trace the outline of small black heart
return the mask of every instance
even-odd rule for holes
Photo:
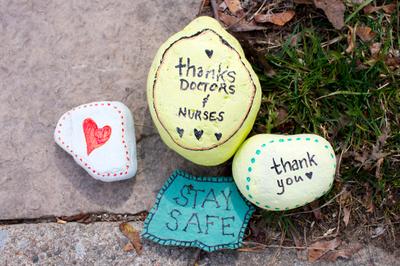
[[[313,172],[309,172],[304,174],[306,175],[309,179],[312,179]]]
[[[221,139],[222,135],[222,133],[215,133],[215,136],[218,141]]]
[[[206,49],[205,51],[208,57],[211,58],[213,54],[213,50],[210,50]]]
[[[176,128],[178,135],[179,133],[180,138],[182,138],[184,131],[185,130],[178,127]]]
[[[203,130],[200,130],[194,129],[194,133],[196,138],[199,140],[201,137],[203,133]]]

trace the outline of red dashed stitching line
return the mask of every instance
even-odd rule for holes
[[[78,159],[83,163],[84,167],[85,167],[93,173],[99,176],[105,177],[106,176],[117,176],[118,172],[121,176],[125,173],[118,170],[117,172],[103,173],[97,172],[96,170],[92,170],[92,169],[91,165],[90,167],[87,162],[84,162],[82,158]],[[122,144],[124,144],[125,151],[127,161],[125,174],[128,174],[129,164],[130,161],[128,148],[125,144],[126,143],[124,134],[125,130],[126,129],[122,128]],[[74,157],[78,158],[78,156],[74,151],[69,149],[69,145],[64,146],[66,145],[59,135],[58,139],[66,149],[70,151],[70,152]],[[118,108],[110,103],[106,103],[107,106],[112,106],[119,114],[123,113]],[[73,111],[76,109],[91,107],[93,106],[92,104],[87,105],[86,103],[85,105],[74,108],[71,110]],[[60,123],[57,127],[56,131],[58,134],[62,134],[61,133],[62,124]],[[71,112],[67,112],[67,114],[62,117],[62,120],[66,120],[65,119],[67,115],[71,115]],[[121,120],[121,125],[124,126],[125,124],[123,121],[124,116],[120,116]],[[96,107],[98,107],[98,103],[93,105]],[[103,106],[106,104],[102,103],[99,105]]]

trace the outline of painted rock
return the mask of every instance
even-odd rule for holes
[[[134,122],[130,110],[123,104],[119,102],[93,102],[76,107],[64,114],[58,122],[54,134],[54,138],[57,144],[72,156],[76,162],[88,172],[94,178],[102,181],[109,182],[127,179],[134,176],[137,170],[136,147],[134,128]]]
[[[209,17],[199,17],[193,21],[185,28],[168,39],[157,52],[149,73],[147,87],[147,95],[149,107],[153,120],[164,142],[171,148],[187,159],[201,165],[218,165],[229,159],[244,140],[251,129],[260,106],[261,92],[259,81],[251,66],[246,59],[238,41],[223,29],[217,21]]]
[[[245,142],[238,151],[233,161],[233,176],[238,187],[242,194],[250,201],[259,207],[270,210],[277,211],[293,209],[304,205],[320,197],[329,191],[333,183],[336,167],[336,160],[333,149],[329,142],[323,138],[319,136],[311,134],[289,135],[281,135],[261,134],[252,137]]]

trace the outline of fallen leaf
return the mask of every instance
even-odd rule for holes
[[[353,255],[359,251],[362,247],[362,245],[361,244],[357,242],[345,248],[337,250],[330,251],[323,256],[322,259],[334,262],[339,258],[349,259]]]
[[[342,205],[346,205],[350,203],[351,201],[351,190],[347,188],[346,188],[342,194],[341,194],[337,200],[337,202],[341,204]]]
[[[390,14],[392,14],[396,9],[396,3],[391,3],[393,4],[390,4],[382,6],[382,10],[383,9],[385,13]]]
[[[254,18],[255,21],[259,23],[265,23],[267,22],[272,23],[279,26],[283,26],[284,25],[288,22],[294,17],[295,13],[293,10],[289,10],[284,12],[279,13],[265,14],[257,14]]]
[[[375,177],[379,180],[381,180],[383,175],[382,172],[382,165],[384,161],[384,158],[379,158],[376,164],[376,166]]]
[[[226,26],[230,26],[235,24],[240,20],[237,17],[227,14],[223,12],[218,12],[219,14],[219,18]]]
[[[322,216],[321,209],[317,207],[319,207],[319,202],[320,201],[316,200],[310,203],[310,207],[312,208],[312,211],[316,220],[322,220]]]
[[[381,47],[382,44],[378,42],[371,44],[370,47],[370,52],[373,57],[374,57],[379,54]]]
[[[282,107],[280,107],[279,109],[278,107],[276,121],[276,125],[279,125],[283,123],[283,121],[284,123],[287,117],[288,117],[288,113],[286,109]]]
[[[334,238],[334,239],[327,241],[329,240],[321,240],[314,243],[309,246],[308,253],[308,261],[310,262],[314,262],[316,261],[329,251],[336,249],[341,244],[341,240],[338,238]]]
[[[343,221],[346,227],[348,224],[350,219],[351,209],[347,207],[344,207],[343,211],[344,213],[343,217]]]
[[[385,64],[390,67],[393,68],[398,68],[400,65],[400,57],[396,57],[390,56],[385,59]]]
[[[314,3],[316,7],[323,10],[326,15],[328,19],[334,27],[334,28],[339,29],[343,28],[345,24],[344,22],[344,18],[345,6],[341,0],[314,0]]]
[[[224,0],[225,3],[231,13],[237,15],[239,15],[244,12],[243,11],[241,4],[239,0]]]
[[[292,37],[291,35],[290,42],[290,46],[292,47],[296,47],[298,44],[300,37],[301,37],[300,33],[298,33],[294,34]]]
[[[129,241],[123,248],[123,251],[126,252],[132,251],[134,248],[133,244]]]
[[[352,27],[348,26],[349,32],[348,30],[347,39],[348,46],[346,50],[346,53],[352,53],[355,48],[355,31]]]
[[[376,35],[376,33],[372,31],[372,29],[370,27],[366,26],[359,26],[358,28],[357,26],[356,33],[357,35],[362,41],[367,42],[371,41]]]
[[[142,251],[142,245],[140,237],[139,231],[134,228],[128,223],[121,223],[119,226],[120,231],[129,239],[135,250],[138,255],[141,255]],[[129,248],[129,247],[125,246],[124,248],[125,249],[125,247]]]
[[[388,14],[392,14],[396,9],[396,5],[397,4],[393,3],[391,4],[380,6],[367,5],[363,10],[365,14],[371,14],[378,11],[382,10],[386,13]]]
[[[373,213],[375,209],[375,204],[374,206],[373,200],[372,189],[368,183],[365,183],[364,186],[366,193],[363,198],[363,204],[366,209],[367,209],[367,213]]]
[[[67,222],[67,221],[57,218],[56,217],[56,222],[59,224],[66,224]]]
[[[80,214],[69,216],[63,216],[59,218],[62,220],[68,222],[74,222],[88,224],[92,222],[91,215],[86,213],[80,213]]]

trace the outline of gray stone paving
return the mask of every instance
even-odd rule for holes
[[[68,1],[60,0],[22,1],[0,0],[0,124],[3,128],[0,132],[0,169],[0,219],[33,218],[51,215],[71,215],[82,212],[136,213],[151,207],[157,192],[175,168],[185,169],[195,174],[220,174],[220,169],[195,166],[168,149],[162,142],[152,124],[146,102],[146,85],[147,73],[156,50],[167,37],[181,29],[196,15],[200,2],[196,0],[116,1],[112,0],[90,1],[78,0]],[[53,141],[53,131],[59,117],[66,111],[77,105],[98,100],[117,100],[127,105],[134,114],[138,144],[138,175],[132,180],[107,184],[93,179],[82,169],[60,148]]]
[[[40,224],[23,224],[7,226],[0,226],[0,265],[99,265],[193,265],[196,250],[192,248],[166,247],[144,240],[143,255],[137,256],[135,252],[124,252],[123,248],[128,241],[119,230],[118,223],[94,223],[87,225],[72,223],[65,224],[44,223]],[[276,256],[276,249],[268,249],[257,253],[232,251],[219,251],[201,255],[199,265],[312,265],[303,260],[299,260],[293,250],[282,250],[280,254]],[[352,256],[351,262],[340,259],[335,263],[318,262],[314,265],[399,265],[395,257],[378,248],[367,246]],[[130,223],[137,229],[142,229],[142,222]]]

